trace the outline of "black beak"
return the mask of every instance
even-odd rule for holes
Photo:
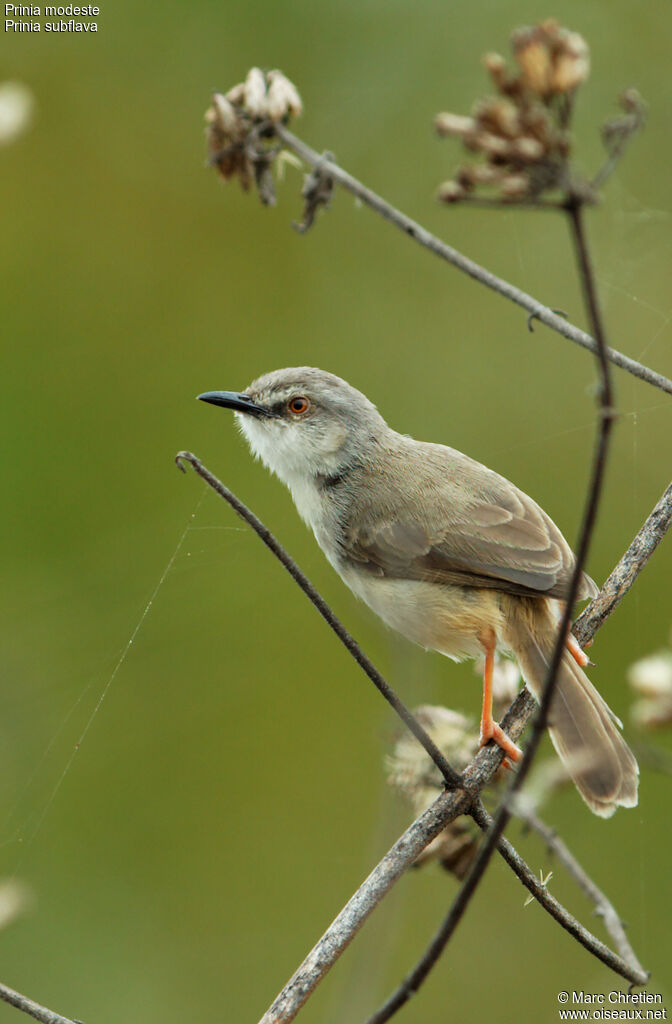
[[[224,391],[210,391],[197,396],[198,400],[208,403],[237,411],[246,413],[255,417],[272,417],[276,414],[261,406],[256,404],[247,394]]]

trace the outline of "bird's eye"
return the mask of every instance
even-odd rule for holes
[[[296,396],[289,400],[287,408],[294,416],[300,416],[306,413],[310,407],[310,403],[308,399],[302,396]]]

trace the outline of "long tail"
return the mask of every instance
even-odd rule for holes
[[[635,757],[623,739],[619,730],[621,724],[569,652],[565,650],[558,674],[555,692],[549,715],[549,731],[554,747],[584,800],[595,814],[605,818],[611,816],[618,806],[636,807],[639,770]],[[534,613],[525,615],[525,624],[520,620],[514,635],[514,650],[526,682],[538,700],[543,687],[557,632],[557,621],[547,602],[535,602]]]

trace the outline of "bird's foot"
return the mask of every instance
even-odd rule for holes
[[[584,668],[588,665],[592,663],[589,658],[570,632],[567,639],[566,645],[570,653],[580,668]]]
[[[480,735],[480,747],[484,746],[492,739],[507,755],[503,763],[507,767],[512,767],[511,762],[518,762],[522,757],[522,751],[508,736],[500,726],[493,719],[489,722],[482,723]]]

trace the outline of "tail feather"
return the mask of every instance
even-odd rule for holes
[[[620,734],[619,721],[571,655],[566,650],[560,665],[549,716],[549,731],[554,747],[584,800],[595,814],[601,817],[610,817],[618,806],[631,807],[636,806],[639,769],[635,758]],[[553,631],[545,630],[526,631],[516,652],[525,680],[533,693],[539,700],[545,679],[554,643]]]

